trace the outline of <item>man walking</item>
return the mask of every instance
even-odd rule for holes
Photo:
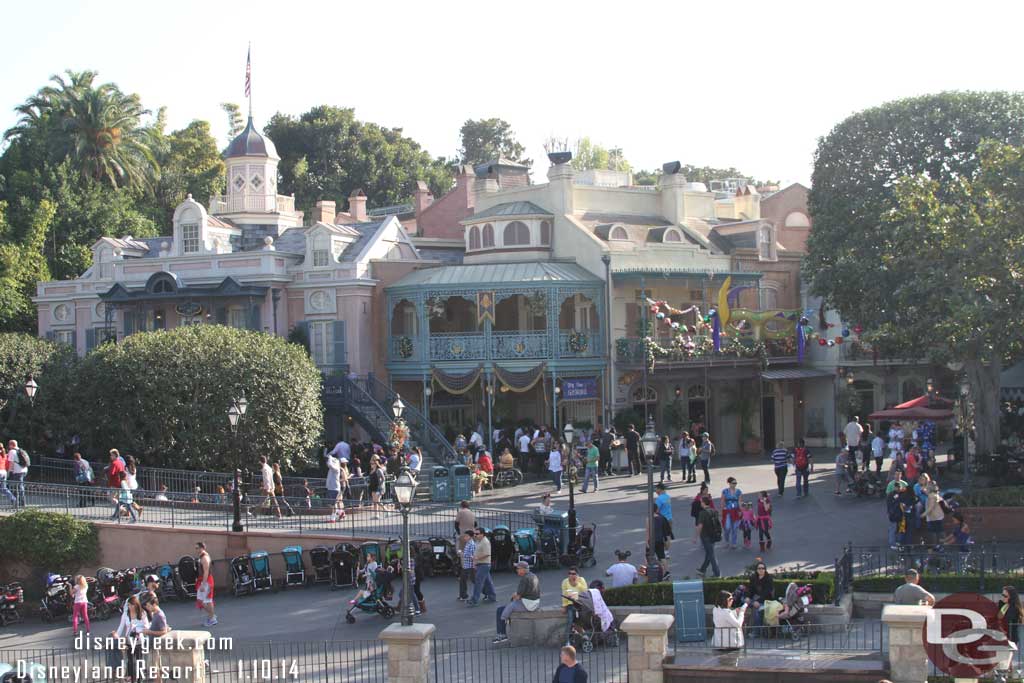
[[[8,460],[7,451],[0,447],[0,490],[10,501],[13,507],[17,507],[17,500],[14,494],[9,490],[7,485],[8,477]]]
[[[844,432],[850,456],[850,464],[851,472],[855,473],[857,468],[856,461],[856,456],[859,451],[864,428],[860,425],[858,416],[853,416],[844,428]]]
[[[498,644],[508,640],[507,631],[507,623],[512,613],[525,611],[530,612],[534,611],[539,607],[540,597],[540,585],[539,578],[529,570],[529,565],[525,562],[521,561],[514,564],[516,572],[520,579],[516,592],[512,595],[509,603],[497,609],[496,637],[492,643]]]
[[[779,441],[775,449],[771,454],[771,458],[777,482],[778,494],[781,498],[784,494],[785,480],[787,475],[789,459],[790,459],[789,452],[785,447],[784,442]],[[798,497],[800,492],[798,488]]]
[[[667,550],[674,536],[672,525],[673,516],[672,512],[671,499],[663,483],[658,483],[655,488],[657,494],[654,501],[658,511],[664,521],[665,533],[665,546]]]
[[[201,541],[196,543],[196,548],[199,558],[200,571],[196,586],[196,593],[197,607],[205,611],[207,616],[203,625],[209,627],[217,625],[218,621],[214,609],[214,581],[211,571],[211,559],[206,549],[205,543]]]
[[[7,454],[8,464],[8,478],[14,491],[17,507],[25,507],[25,489],[24,482],[27,475],[30,464],[30,460],[28,455],[24,449],[20,448],[16,440],[10,440],[8,444],[9,449]]]
[[[588,493],[588,484],[592,477],[594,483],[594,491],[597,492],[599,480],[599,473],[600,452],[595,442],[591,441],[588,446],[583,483],[581,493]]]
[[[711,507],[712,500],[710,495],[706,494],[701,499],[701,510],[698,520],[696,531],[704,550],[705,556],[702,564],[696,573],[703,578],[709,564],[715,577],[721,577],[715,553],[715,544],[722,539],[722,527],[717,515]]]
[[[871,451],[875,462],[876,474],[881,474],[884,456],[885,443],[880,433],[879,434],[875,434],[870,444]]]
[[[470,502],[465,500],[460,502],[460,506],[456,514],[454,525],[455,524],[456,533],[460,534],[468,532],[472,533],[476,527],[476,522],[475,515],[470,508]]]
[[[466,604],[470,607],[476,607],[479,603],[482,595],[484,601],[496,602],[496,593],[490,572],[491,568],[491,548],[489,540],[481,529],[474,529],[474,536],[475,545],[474,556],[475,573],[474,578],[474,589],[472,597]]]
[[[588,674],[577,661],[575,647],[568,645],[561,648],[560,653],[560,663],[556,669],[552,683],[588,683]]]
[[[630,473],[634,476],[640,474],[642,470],[640,460],[640,435],[633,424],[629,424],[628,428],[625,434],[628,458],[630,466]]]
[[[798,447],[794,451],[794,465],[796,480],[796,498],[805,497],[809,495],[809,476],[812,466],[812,457],[805,443],[805,439],[800,439]]]
[[[612,473],[612,459],[611,452],[612,444],[615,438],[611,428],[605,430],[600,424],[598,427],[598,433],[595,437],[595,441],[598,445],[599,449],[599,464],[598,469],[599,473],[609,477]]]
[[[461,536],[462,541],[461,556],[461,571],[459,577],[459,601],[465,601],[469,600],[468,586],[475,583],[475,558],[476,544],[474,540],[474,529],[467,529]]]

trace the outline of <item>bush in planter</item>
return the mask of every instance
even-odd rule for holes
[[[673,604],[672,582],[661,582],[652,584],[640,583],[624,587],[607,589],[604,594],[605,602],[610,606],[653,606]],[[792,581],[810,585],[812,589],[813,602],[817,604],[831,604],[835,595],[834,584],[834,576],[832,572],[786,572],[773,575],[777,596],[782,598],[787,584]],[[722,590],[733,592],[739,585],[748,582],[749,575],[732,577],[705,578],[703,584],[706,604],[713,604]]]
[[[977,592],[981,588],[987,593],[999,593],[1004,585],[1014,584],[1020,580],[1020,574],[925,574],[921,576],[920,585],[931,593]],[[852,590],[859,592],[890,594],[905,581],[902,576],[867,576],[853,579]]]
[[[41,579],[28,581],[25,586],[26,592],[31,596],[35,595],[43,585],[42,579],[48,572],[69,573],[78,570],[81,566],[94,564],[98,560],[100,551],[97,527],[93,524],[76,519],[69,515],[28,508],[0,520],[0,538],[4,539],[3,567],[5,572],[13,575],[20,570],[28,569],[30,576],[13,576],[19,579]]]

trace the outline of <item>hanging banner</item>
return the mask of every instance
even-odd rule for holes
[[[485,292],[477,292],[478,324],[489,319],[493,325],[495,321],[495,314],[494,291],[489,291]]]
[[[597,399],[597,383],[596,379],[564,379],[561,381],[562,397],[563,400],[576,400]]]

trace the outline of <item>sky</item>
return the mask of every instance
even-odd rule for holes
[[[649,0],[643,3],[517,0],[513,3],[352,1],[138,2],[41,0],[5,4],[0,12],[5,30],[0,50],[0,131],[17,122],[13,108],[64,69],[97,70],[101,78],[140,95],[148,109],[166,106],[171,129],[183,127],[196,118],[210,121],[219,140],[226,141],[227,121],[218,104],[227,100],[242,104],[246,50],[252,43],[253,111],[260,127],[277,111],[296,116],[320,103],[354,108],[358,118],[401,129],[435,156],[456,156],[460,127],[467,118],[499,117],[508,121],[534,161],[535,180],[544,180],[544,139],[589,137],[598,144],[621,147],[634,168],[652,169],[674,160],[699,166],[735,167],[753,178],[809,183],[817,140],[850,114],[894,99],[946,90],[1024,90],[1019,48],[1024,2],[890,0],[886,2],[699,2]]]

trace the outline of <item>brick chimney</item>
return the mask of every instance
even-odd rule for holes
[[[328,200],[321,200],[316,202],[315,207],[311,213],[312,223],[321,222],[328,224],[333,224],[336,216],[336,202]]]
[[[423,181],[417,181],[416,188],[414,195],[414,199],[415,215],[418,216],[428,207],[433,203],[434,199],[427,186]]]
[[[363,189],[355,189],[349,197],[349,213],[353,221],[364,222],[367,220],[366,204],[367,199]]]

